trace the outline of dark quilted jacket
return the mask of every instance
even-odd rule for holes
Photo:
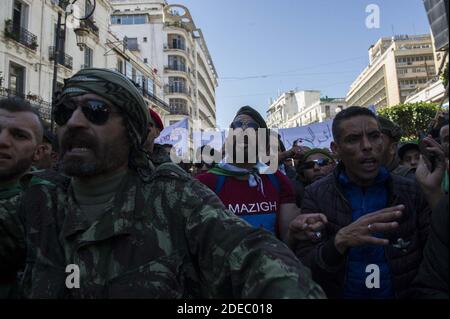
[[[295,250],[296,254],[303,263],[310,267],[315,281],[321,285],[329,298],[342,298],[345,279],[345,273],[347,258],[339,253],[334,246],[334,238],[339,229],[349,225],[352,221],[352,210],[337,179],[342,168],[338,166],[334,172],[306,188],[302,204],[302,213],[322,213],[327,216],[328,222],[320,242],[315,243],[307,241],[299,243]],[[394,290],[397,298],[401,298],[406,296],[411,283],[417,272],[422,259],[422,253],[426,240],[429,226],[430,210],[417,184],[401,176],[391,175],[387,182],[388,192],[388,207],[402,204],[406,207],[399,222],[400,226],[394,231],[384,234],[390,241],[390,245],[385,248],[386,259],[390,268],[393,278]]]

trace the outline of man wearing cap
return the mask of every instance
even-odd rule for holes
[[[380,129],[382,134],[383,146],[383,156],[382,154],[383,161],[383,165],[387,168],[389,172],[393,174],[402,176],[411,179],[415,178],[414,170],[408,167],[400,165],[400,160],[397,154],[397,150],[398,144],[402,136],[402,131],[400,127],[388,119],[382,116],[377,116],[378,121],[380,125]]]
[[[308,186],[314,182],[324,177],[330,173],[335,168],[336,164],[331,154],[328,150],[315,148],[308,151],[302,155],[297,165],[296,169],[297,173],[297,178],[300,185],[304,186],[301,188],[296,186],[296,202],[298,207],[301,207],[301,201],[303,194],[304,188]]]
[[[286,175],[277,170],[272,174],[265,174],[267,166],[261,162],[259,151],[263,148],[256,141],[254,150],[257,155],[252,159],[251,137],[248,137],[248,141],[242,138],[242,142],[233,141],[233,147],[226,149],[225,159],[216,167],[212,169],[207,173],[196,176],[199,180],[213,190],[219,197],[228,209],[257,228],[263,228],[270,231],[283,241],[287,241],[287,233],[290,222],[301,213],[296,205],[292,186]],[[252,131],[257,137],[259,129],[267,129],[266,123],[259,113],[249,106],[244,106],[237,113],[230,127],[233,131],[228,134],[238,133],[240,128],[243,132]],[[242,163],[238,158],[239,154],[244,154]],[[275,166],[278,167],[278,161],[275,157]]]
[[[154,143],[155,139],[159,136],[164,127],[163,123],[160,117],[157,112],[156,112],[150,108],[149,110],[152,121],[148,125],[148,133],[146,141],[144,145],[144,150],[148,152],[151,160],[154,165],[157,166],[161,165],[163,163],[169,162],[171,161],[169,153],[166,151],[162,145]]]
[[[66,81],[54,111],[55,121],[58,125],[61,168],[69,178],[63,183],[54,187],[30,186],[24,195],[21,210],[27,212],[26,227],[28,254],[23,283],[24,296],[28,298],[282,298],[311,298],[324,296],[321,290],[311,279],[307,270],[283,244],[268,233],[251,227],[229,212],[211,191],[172,163],[163,163],[154,170],[142,147],[148,134],[148,123],[152,121],[142,96],[130,80],[118,72],[102,69],[83,69]]]
[[[400,160],[401,165],[403,165],[403,166],[411,169],[415,172],[416,169],[418,165],[420,157],[420,150],[418,144],[414,142],[406,142],[408,143],[404,143],[399,147],[398,151],[398,155]]]

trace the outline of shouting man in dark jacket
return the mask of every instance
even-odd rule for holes
[[[338,114],[333,123],[334,141],[331,146],[342,162],[333,173],[313,184],[305,190],[305,197],[302,204],[302,213],[322,213],[327,216],[328,223],[320,241],[302,241],[295,250],[300,259],[311,268],[315,280],[323,287],[329,298],[359,298],[368,299],[393,298],[405,296],[412,280],[416,274],[422,258],[422,251],[427,237],[430,211],[423,196],[414,182],[400,176],[392,174],[381,164],[383,145],[379,124],[374,114],[367,109],[359,107],[351,107]]]

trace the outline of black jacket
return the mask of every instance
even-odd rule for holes
[[[449,299],[449,199],[446,194],[441,200],[437,207],[433,210],[431,226],[429,237],[424,252],[424,258],[419,270],[418,274],[413,284],[414,288],[412,297],[417,298]]]
[[[344,194],[343,190],[338,181],[338,176],[343,168],[339,165],[333,173],[317,181],[305,189],[302,205],[302,213],[322,213],[327,216],[328,222],[320,242],[315,243],[308,241],[300,242],[294,251],[303,263],[310,267],[315,281],[321,285],[329,298],[342,298],[345,280],[347,257],[339,253],[334,244],[335,234],[342,228],[352,223],[352,209]],[[398,298],[405,297],[412,281],[416,275],[422,259],[422,253],[428,233],[430,210],[428,205],[416,183],[396,175],[391,175],[386,183],[388,191],[388,207],[402,204],[406,207],[399,222],[400,226],[394,231],[384,234],[390,241],[390,245],[385,248],[386,259],[393,277],[394,290]],[[403,240],[403,248],[397,248],[399,240]]]

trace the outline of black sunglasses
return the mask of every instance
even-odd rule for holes
[[[314,168],[316,164],[320,167],[323,167],[329,165],[331,161],[329,160],[331,159],[324,158],[316,160],[308,161],[301,165],[301,168],[304,169],[310,169]]]
[[[258,129],[259,127],[259,125],[257,123],[253,122],[248,122],[236,121],[232,123],[231,123],[230,127],[231,129],[244,128],[242,127],[249,128]]]
[[[57,125],[62,126],[67,123],[78,106],[80,106],[84,116],[92,123],[96,125],[103,125],[108,121],[110,114],[115,113],[121,113],[116,111],[112,111],[110,106],[105,102],[99,100],[92,99],[86,100],[81,103],[75,103],[74,101],[70,100],[63,101],[57,105],[54,111],[54,118]]]

